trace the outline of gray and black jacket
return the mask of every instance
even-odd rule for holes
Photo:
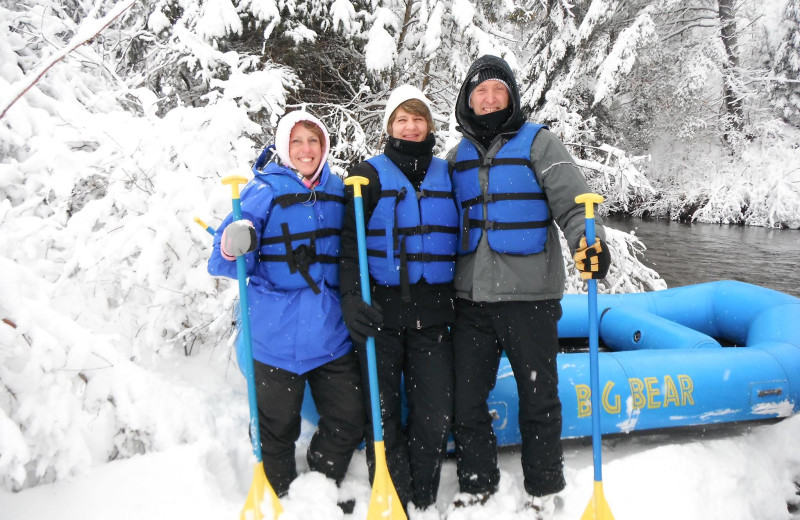
[[[530,156],[537,182],[544,191],[552,218],[544,251],[529,255],[514,255],[497,253],[489,247],[485,232],[475,252],[458,256],[454,281],[456,296],[479,302],[524,301],[559,299],[563,296],[566,275],[557,226],[562,230],[573,254],[585,232],[585,214],[583,206],[575,203],[575,196],[591,191],[585,178],[566,148],[552,132],[542,128],[533,141]],[[494,67],[505,71],[509,80],[511,115],[498,129],[493,139],[486,139],[477,125],[475,114],[469,106],[467,80],[463,83],[457,99],[455,113],[459,129],[464,138],[473,142],[482,158],[493,158],[503,145],[515,135],[526,119],[521,107],[519,91],[513,73],[505,61],[493,56],[483,56],[474,62],[466,77],[471,78],[483,67]],[[488,184],[489,166],[483,166],[478,170],[482,193],[486,194]],[[600,219],[596,217],[598,237],[605,240],[605,233]],[[454,165],[458,146],[449,151],[447,161]]]

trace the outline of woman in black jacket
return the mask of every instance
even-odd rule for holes
[[[405,509],[412,500],[416,510],[438,517],[434,509],[452,416],[453,353],[449,328],[454,318],[452,282],[456,247],[457,217],[446,162],[433,156],[435,137],[429,101],[419,89],[403,84],[392,92],[385,111],[384,125],[389,137],[383,153],[353,167],[348,175],[366,177],[369,182],[362,190],[367,233],[367,247],[373,307],[366,305],[361,296],[352,187],[346,193],[347,204],[341,240],[340,275],[343,314],[361,362],[364,381],[368,380],[364,342],[367,336],[375,336],[377,367],[387,464],[396,490]],[[371,481],[375,476],[372,429],[368,427],[368,460]],[[401,387],[405,393],[408,414],[404,422],[401,400]]]

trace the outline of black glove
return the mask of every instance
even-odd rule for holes
[[[365,303],[360,295],[349,293],[342,296],[341,301],[341,305],[344,321],[352,339],[359,344],[364,344],[368,336],[374,337],[379,330],[383,323],[383,316],[380,309],[377,305],[370,306]]]
[[[580,272],[581,278],[585,280],[592,279],[603,279],[607,275],[611,262],[611,256],[606,243],[602,240],[597,238],[591,247],[587,247],[586,237],[582,237],[578,248],[573,257],[577,268]]]

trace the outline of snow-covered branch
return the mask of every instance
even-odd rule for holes
[[[4,117],[10,108],[29,90],[57,63],[79,47],[85,44],[100,34],[104,29],[110,25],[138,0],[123,0],[102,18],[84,22],[70,41],[65,47],[48,58],[23,78],[11,86],[7,92],[6,99],[0,99],[0,120]]]

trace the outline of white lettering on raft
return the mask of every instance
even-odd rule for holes
[[[633,378],[628,378],[633,408],[634,410],[645,409],[656,409],[661,407],[694,405],[693,388],[693,380],[687,375],[677,375],[677,386],[672,376],[664,375],[661,384],[657,377]],[[601,404],[605,412],[611,414],[621,414],[621,395],[614,392],[615,382],[607,381],[602,391]],[[578,418],[591,416],[591,390],[589,386],[584,384],[575,385],[578,407]]]

